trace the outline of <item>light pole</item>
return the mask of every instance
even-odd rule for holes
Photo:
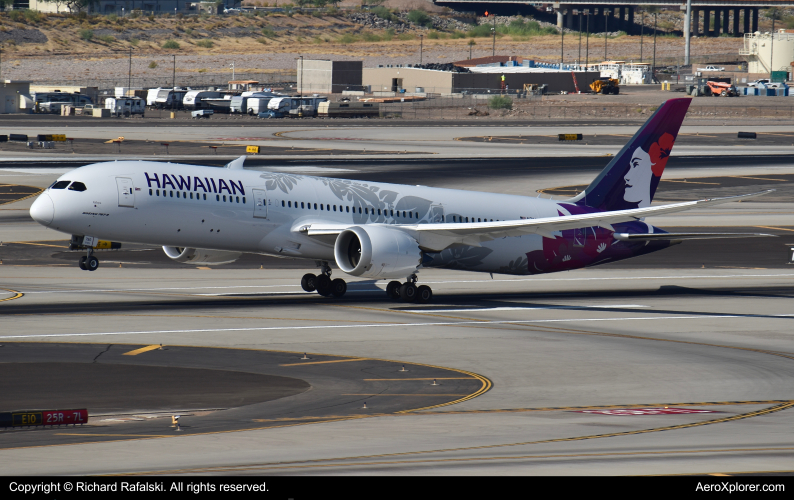
[[[561,49],[560,70],[564,69],[563,68],[564,56],[564,24],[563,22],[563,26],[560,27],[561,37]],[[564,19],[567,12],[567,11],[562,10],[564,11],[561,11]]]
[[[589,58],[589,9],[585,9],[584,11],[586,18],[586,57],[585,72],[588,72]]]
[[[423,62],[423,34],[420,34],[420,66]]]
[[[235,75],[235,63],[232,61],[230,65],[230,69],[232,70],[232,81],[234,81],[236,80]]]
[[[477,43],[472,39],[470,39],[468,43],[470,49],[469,60],[473,59],[472,58],[472,47]]]
[[[687,0],[686,5],[686,9],[684,27],[685,44],[684,65],[687,66],[690,64],[690,39],[691,5],[691,0]],[[738,11],[735,12],[738,14]],[[727,10],[726,13],[727,16]]]
[[[642,64],[643,60],[643,43],[644,35],[643,37],[644,27],[644,18],[645,12],[644,9],[641,13],[641,28],[640,49],[640,61]]]
[[[496,26],[496,17],[494,13],[493,15],[493,25],[492,29],[491,29],[493,33],[492,52],[492,56],[495,56],[495,46]]]
[[[176,88],[175,79],[175,55],[176,54],[172,55],[173,61],[173,67],[172,82],[174,89]]]
[[[605,41],[605,51],[604,60],[607,61],[607,52],[608,30],[608,14],[610,13],[610,9],[604,8],[603,11],[604,11],[605,25],[604,37]]]
[[[130,48],[129,51],[129,62],[128,81],[128,89],[131,89],[131,64],[132,48]]]
[[[581,65],[581,52],[582,30],[582,20],[581,11],[577,10],[572,11],[579,19],[579,43],[578,50],[577,65]]]
[[[300,75],[300,80],[299,93],[302,98],[302,89],[304,84],[303,79],[303,57],[301,54],[299,57],[301,62]]]
[[[657,12],[654,12],[654,28],[653,51],[653,59],[651,71],[652,76],[652,80],[655,81],[655,75],[656,53],[656,49],[657,27]]]

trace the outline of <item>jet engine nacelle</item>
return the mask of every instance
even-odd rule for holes
[[[164,253],[171,259],[181,263],[193,264],[216,265],[228,264],[237,260],[242,254],[238,252],[233,252],[213,250],[163,246]]]
[[[422,255],[416,240],[402,231],[381,225],[367,225],[365,226],[355,226],[342,231],[337,238],[334,249],[335,260],[341,270],[351,275],[382,279],[389,278],[404,278],[414,273],[421,263]]]

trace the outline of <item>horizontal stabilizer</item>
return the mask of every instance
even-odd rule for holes
[[[614,233],[614,239],[621,241],[642,241],[665,240],[681,240],[704,239],[740,238],[763,237],[776,237],[776,235],[761,233],[646,233],[642,234]]]

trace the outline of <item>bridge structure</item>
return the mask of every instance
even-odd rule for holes
[[[556,13],[558,26],[578,31],[580,26],[584,29],[589,25],[589,31],[594,33],[603,32],[624,31],[630,34],[640,34],[640,26],[634,22],[636,11],[649,7],[660,7],[667,10],[674,9],[686,10],[686,2],[679,0],[651,0],[647,1],[629,0],[579,0],[572,2],[539,3],[516,0],[461,0],[447,1],[433,0],[437,5],[450,7],[460,11],[473,11],[480,13],[488,10],[501,14],[514,13],[531,14],[535,10],[541,17]],[[724,34],[737,37],[758,31],[759,11],[772,7],[794,7],[794,0],[691,0],[690,36],[718,37]]]

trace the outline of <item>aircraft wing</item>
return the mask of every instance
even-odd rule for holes
[[[555,237],[552,232],[585,227],[599,226],[614,231],[612,224],[637,220],[646,217],[681,212],[695,208],[706,207],[761,196],[774,191],[774,189],[760,192],[742,195],[623,210],[544,218],[489,222],[463,223],[438,223],[389,225],[389,227],[402,230],[412,235],[418,242],[420,247],[432,251],[440,251],[455,244],[478,246],[483,242],[505,237],[511,237],[529,234],[537,234],[550,238]],[[311,236],[330,236],[338,234],[347,228],[357,224],[319,224],[304,224],[296,229]],[[662,232],[658,237],[662,239]]]
[[[705,239],[740,238],[757,237],[776,237],[776,235],[761,233],[638,233],[614,233],[614,239],[621,241],[642,241],[665,240],[682,240]]]

